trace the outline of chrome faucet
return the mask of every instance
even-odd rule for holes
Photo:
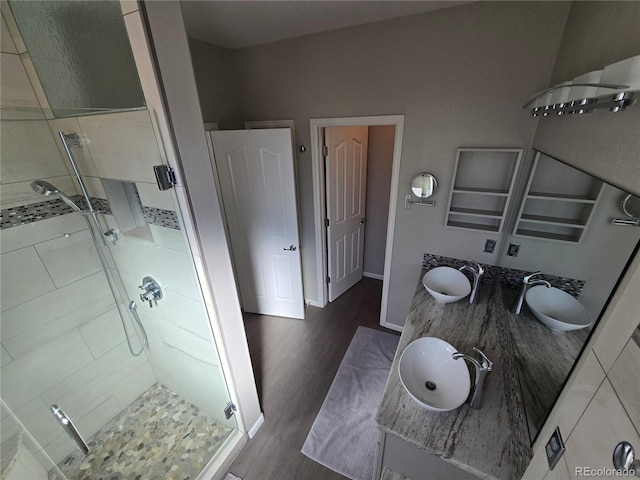
[[[482,364],[474,357],[458,352],[451,355],[454,360],[461,359],[467,360],[475,366],[475,379],[473,387],[467,400],[467,404],[474,409],[478,409],[482,407],[484,385],[487,375],[492,370],[493,364],[481,350],[474,346],[473,350],[481,355],[482,359]]]
[[[522,283],[522,287],[519,296],[515,305],[513,309],[513,314],[520,314],[522,306],[524,301],[525,295],[529,287],[536,285],[544,285],[548,288],[552,288],[549,282],[545,280],[541,279],[532,280],[532,277],[542,274],[541,270],[524,277]]]
[[[475,262],[471,262],[476,266],[477,270],[472,267],[473,266],[465,265],[459,268],[459,271],[467,270],[471,272],[474,278],[472,290],[469,299],[469,304],[474,304],[477,298],[477,293],[480,279],[484,273],[484,269],[479,263]]]

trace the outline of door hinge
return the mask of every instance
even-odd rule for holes
[[[328,146],[324,145],[322,148],[322,155],[326,157],[327,155],[328,157],[329,151]]]
[[[325,225],[327,228],[330,224],[328,217],[326,220],[325,218]]]
[[[173,168],[167,165],[157,165],[153,167],[158,187],[162,191],[170,189],[174,187],[177,183],[177,178],[175,172]]]
[[[224,412],[226,419],[230,419],[234,414],[237,410],[236,405],[231,402],[229,402],[226,407],[225,406]]]
[[[331,281],[330,277],[328,275],[326,278],[326,282],[328,285]]]

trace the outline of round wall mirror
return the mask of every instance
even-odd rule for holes
[[[629,193],[623,200],[621,206],[624,214],[628,217],[635,220],[640,218],[640,198],[635,196]]]
[[[429,197],[433,195],[437,188],[437,183],[436,178],[432,175],[428,173],[420,173],[413,177],[411,181],[411,191],[413,196],[421,200]]]

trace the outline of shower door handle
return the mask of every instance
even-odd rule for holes
[[[52,404],[50,408],[57,421],[58,421],[69,436],[83,453],[86,456],[89,452],[89,448],[88,446],[78,431],[73,423],[56,404]]]

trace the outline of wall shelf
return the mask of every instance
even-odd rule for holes
[[[502,218],[502,212],[498,211],[488,210],[484,210],[467,208],[463,208],[451,207],[449,212],[452,214],[459,214],[473,216],[493,218]]]
[[[504,217],[510,202],[513,187],[522,154],[522,149],[485,148],[460,148],[457,152],[457,156],[451,191],[448,204],[445,225],[449,227],[500,233],[502,229]]]
[[[585,228],[581,221],[577,219],[565,218],[561,218],[545,216],[533,215],[526,215],[526,214],[521,217],[522,222],[533,223],[552,224],[568,226],[570,227]]]
[[[454,186],[453,193],[472,194],[480,195],[497,196],[508,196],[510,191],[506,190],[488,189],[476,188],[455,188]]]
[[[576,243],[580,242],[583,234],[587,227],[602,192],[603,182],[543,154],[538,152],[536,157],[516,223],[514,234],[520,236]]]
[[[591,204],[595,203],[596,199],[585,196],[580,196],[564,194],[554,193],[556,194],[549,193],[529,192],[526,197],[528,199],[536,199],[554,201],[554,200],[561,201],[570,201],[576,203],[586,203]]]

